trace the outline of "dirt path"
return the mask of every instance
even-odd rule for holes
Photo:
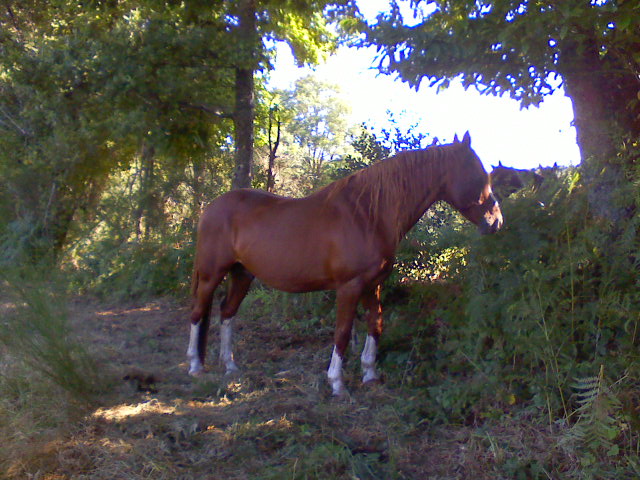
[[[237,323],[236,358],[243,371],[238,378],[226,379],[214,361],[206,375],[194,380],[188,376],[185,352],[188,338],[187,309],[172,300],[163,299],[137,305],[112,307],[79,300],[72,307],[73,321],[105,368],[105,380],[114,382],[101,407],[87,417],[73,434],[55,445],[58,468],[47,479],[299,479],[474,478],[496,478],[490,467],[496,459],[490,445],[467,428],[429,430],[429,424],[412,405],[410,393],[395,385],[362,386],[359,382],[359,365],[352,354],[346,368],[346,381],[352,397],[345,401],[331,398],[324,371],[330,354],[332,327],[293,328],[245,315]],[[209,360],[216,358],[218,339],[217,328],[211,328]]]

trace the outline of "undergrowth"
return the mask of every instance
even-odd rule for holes
[[[108,238],[101,239],[86,239],[75,244],[66,252],[63,267],[70,275],[70,288],[74,291],[91,294],[103,298],[130,300],[165,295],[176,295],[187,296],[190,287],[193,243],[189,240],[181,241],[169,238],[152,238],[135,241],[121,241]]]
[[[542,185],[528,187],[502,202],[505,226],[497,235],[483,237],[444,206],[438,206],[411,232],[398,253],[398,266],[383,291],[386,327],[381,343],[379,359],[388,385],[407,389],[413,410],[431,424],[453,424],[481,428],[487,423],[498,424],[506,419],[538,424],[553,435],[547,458],[505,457],[500,465],[506,478],[547,478],[551,471],[569,478],[633,478],[638,475],[640,440],[640,349],[640,243],[636,198],[629,188],[619,196],[625,219],[615,223],[591,215],[587,188],[582,184],[578,170],[569,168],[548,177]],[[334,303],[320,294],[302,301],[306,307],[296,310],[291,296],[262,289],[252,299],[262,314],[302,318],[311,326],[332,324],[334,315],[322,304]]]
[[[626,217],[622,222],[612,223],[590,214],[588,192],[575,169],[565,169],[539,187],[526,189],[502,203],[506,223],[502,231],[492,237],[479,237],[471,228],[440,230],[427,242],[432,258],[444,258],[442,252],[457,250],[454,261],[440,266],[440,278],[436,283],[415,285],[403,310],[422,312],[423,321],[397,322],[390,327],[395,332],[383,338],[382,351],[387,365],[404,368],[403,380],[429,393],[421,407],[426,415],[440,422],[478,425],[510,415],[535,412],[536,422],[546,422],[550,431],[558,432],[558,446],[564,435],[574,438],[572,454],[578,458],[581,468],[570,470],[571,478],[620,478],[637,475],[639,438],[640,403],[636,393],[640,378],[640,280],[640,240],[638,234],[640,221],[632,195],[624,196]],[[408,359],[410,372],[400,365]],[[423,231],[413,235],[424,239]],[[604,388],[607,382],[617,388]]]
[[[35,266],[30,271],[5,269],[0,275],[1,292],[0,301],[1,324],[0,333],[0,435],[3,439],[3,447],[0,451],[0,470],[11,476],[13,471],[19,471],[25,462],[36,466],[44,455],[42,446],[55,437],[56,432],[65,431],[93,405],[106,386],[104,375],[99,376],[96,361],[75,336],[68,321],[65,295],[55,287],[62,284]]]

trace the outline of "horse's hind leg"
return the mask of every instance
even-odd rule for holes
[[[220,360],[225,366],[227,375],[239,370],[234,361],[232,345],[232,341],[233,319],[241,303],[247,294],[254,277],[240,264],[235,264],[230,271],[230,285],[227,294],[220,307],[221,326],[220,337]]]
[[[363,383],[379,381],[380,377],[375,368],[378,342],[382,332],[383,326],[383,321],[381,304],[380,299],[381,286],[377,285],[374,289],[365,291],[362,297],[362,303],[367,312],[368,334],[361,356],[361,364],[363,372]]]
[[[226,270],[222,270],[212,275],[206,275],[196,270],[193,275],[197,275],[197,286],[194,293],[194,304],[190,318],[191,322],[190,337],[187,353],[190,363],[189,375],[198,375],[203,371],[206,354],[207,342],[213,293],[224,278],[226,274]]]

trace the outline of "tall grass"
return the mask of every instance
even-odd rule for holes
[[[0,321],[0,435],[3,439],[3,446],[0,450],[0,470],[11,476],[20,475],[22,462],[33,464],[42,456],[43,446],[54,437],[56,432],[64,430],[96,400],[98,395],[104,388],[104,375],[97,375],[97,363],[75,336],[68,319],[64,294],[55,288],[62,283],[53,281],[51,274],[34,268],[32,272],[4,269],[0,276],[1,293],[0,298],[2,316]]]
[[[3,327],[0,333],[0,344],[16,359],[35,372],[61,388],[75,398],[88,401],[96,390],[97,386],[95,381],[97,370],[95,361],[74,334],[69,322],[64,295],[55,289],[54,285],[30,278],[24,274],[12,274],[4,272],[0,276],[7,290],[11,305],[3,320]]]
[[[406,313],[383,338],[382,351],[387,370],[397,368],[396,359],[411,360],[408,378],[413,386],[429,392],[421,408],[431,418],[443,422],[478,424],[501,417],[505,411],[526,412],[554,432],[566,428],[569,436],[580,429],[571,429],[577,418],[592,420],[606,411],[605,434],[591,437],[588,447],[573,450],[584,468],[573,469],[572,478],[596,478],[602,474],[623,476],[637,474],[640,418],[636,390],[640,382],[640,219],[635,191],[625,188],[618,196],[626,217],[615,224],[590,212],[588,191],[576,169],[566,169],[539,187],[525,189],[502,203],[506,221],[504,229],[494,236],[480,237],[470,227],[432,229],[428,237],[421,230],[412,234],[426,245],[431,259],[445,258],[444,252],[453,249],[452,262],[437,267],[447,287],[423,283],[414,287],[404,310],[420,312],[423,321],[403,323]],[[598,390],[597,402],[587,403],[574,386],[594,377],[601,384],[616,384],[616,390]],[[589,418],[584,415],[588,408],[593,412]],[[595,462],[594,455],[606,452]]]

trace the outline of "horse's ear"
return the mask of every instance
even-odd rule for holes
[[[501,164],[501,160],[500,159],[498,166],[499,167],[503,167],[502,162]]]
[[[467,131],[464,136],[462,142],[466,147],[470,147],[471,141],[470,135],[469,131]]]
[[[453,143],[456,144],[461,142],[459,140],[457,134],[455,134],[454,137]]]

